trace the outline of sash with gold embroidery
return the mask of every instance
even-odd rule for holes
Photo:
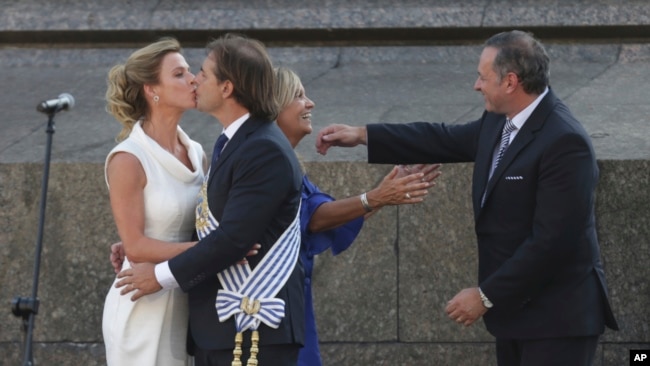
[[[253,271],[248,264],[236,264],[224,270],[218,274],[218,278],[223,288],[218,291],[216,302],[216,308],[219,319],[222,323],[234,315],[237,333],[235,341],[234,358],[232,366],[240,366],[241,346],[244,331],[250,329],[254,332],[251,337],[252,343],[248,365],[252,366],[257,364],[256,356],[258,352],[259,335],[257,330],[261,322],[276,330],[285,315],[285,304],[283,300],[275,297],[288,280],[297,262],[300,244],[300,207],[293,221],[272,247]],[[199,195],[199,201],[196,212],[196,229],[200,240],[220,225],[210,212],[207,202],[207,175]]]

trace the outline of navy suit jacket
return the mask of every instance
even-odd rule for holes
[[[215,306],[217,292],[222,286],[215,275],[245,257],[250,248],[256,243],[261,243],[261,250],[256,256],[247,258],[252,268],[256,266],[294,219],[298,211],[301,196],[302,172],[295,154],[287,139],[274,122],[249,118],[238,130],[223,150],[215,166],[211,168],[207,191],[209,209],[219,223],[218,228],[201,240],[192,248],[170,260],[169,265],[173,275],[184,291],[188,292],[190,309],[190,330],[193,340],[200,348],[208,350],[233,349],[236,330],[233,317],[223,323],[219,322]],[[299,261],[289,279],[277,296],[285,301],[285,317],[277,330],[260,324],[260,345],[287,344],[302,344],[304,336],[304,307],[303,284],[304,274]]]
[[[495,306],[484,315],[485,326],[496,337],[506,339],[550,338],[602,334],[605,325],[618,330],[609,302],[596,233],[594,203],[598,171],[594,152],[588,135],[566,106],[549,90],[513,140],[489,182],[488,177],[494,150],[505,122],[505,116],[486,112],[478,120],[460,125],[424,123],[368,125],[368,158],[370,163],[431,163],[474,162],[472,193],[479,262],[479,286]],[[480,203],[485,192],[485,201],[482,207]]]

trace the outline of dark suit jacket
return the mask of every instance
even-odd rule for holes
[[[260,243],[262,247],[258,255],[247,259],[253,269],[294,219],[299,207],[301,193],[302,175],[299,163],[287,139],[274,122],[249,118],[234,135],[222,152],[215,166],[211,168],[207,191],[209,209],[221,225],[193,247],[169,261],[171,271],[183,290],[188,293],[190,308],[190,327],[193,340],[200,348],[208,350],[234,348],[235,326],[234,317],[223,323],[219,322],[216,312],[215,303],[217,291],[222,288],[216,274],[245,257],[249,249],[256,243]],[[303,272],[302,265],[298,263],[286,284],[277,296],[285,301],[285,316],[278,329],[272,329],[264,324],[260,325],[260,345],[283,344],[302,344],[304,336],[304,321]]]
[[[479,285],[495,306],[483,316],[487,329],[498,338],[519,339],[594,335],[602,333],[605,325],[618,330],[609,302],[596,233],[594,207],[594,192],[598,177],[598,169],[590,139],[581,125],[551,90],[541,101],[510,145],[489,182],[487,181],[494,149],[500,138],[506,116],[485,112],[480,119],[463,125],[450,125],[419,122],[408,124],[381,124],[368,126],[368,158],[370,163],[425,163],[474,162],[472,196],[479,255]],[[486,195],[483,208],[480,202],[485,191]]]

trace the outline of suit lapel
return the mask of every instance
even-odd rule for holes
[[[553,108],[557,99],[550,89],[546,96],[540,102],[516,136],[506,151],[489,181],[484,177],[488,176],[493,154],[489,154],[490,158],[490,162],[487,167],[483,176],[483,182],[487,182],[487,188],[482,189],[480,193],[485,192],[486,200],[496,184],[507,168],[524,149],[527,145],[533,141],[537,133],[543,126]],[[505,117],[499,124],[500,128],[498,130],[499,136],[505,122]],[[479,208],[481,199],[479,198]],[[481,185],[485,187],[485,183]]]
[[[237,131],[233,137],[229,140],[218,159],[215,166],[210,168],[210,176],[208,182],[208,187],[210,184],[214,176],[221,166],[231,157],[233,153],[239,149],[239,148],[252,132],[259,128],[263,122],[252,117],[249,117]]]
[[[481,145],[478,149],[479,152],[475,160],[474,185],[473,193],[474,207],[479,207],[484,193],[486,192],[487,179],[492,163],[494,150],[499,142],[502,129],[505,124],[505,116],[501,115],[496,115],[490,114],[484,123],[486,127],[484,132],[485,138],[481,139]]]

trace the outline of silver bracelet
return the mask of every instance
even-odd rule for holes
[[[369,205],[367,198],[367,193],[365,192],[359,196],[363,207],[366,211],[366,212],[370,212],[374,209]]]

